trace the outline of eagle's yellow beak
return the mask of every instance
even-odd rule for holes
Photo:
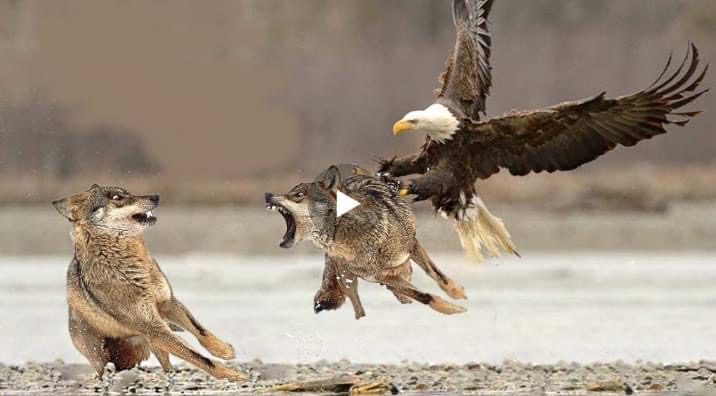
[[[412,123],[408,122],[404,120],[399,120],[393,125],[393,129],[392,130],[394,135],[397,135],[405,131],[412,130],[416,126]]]

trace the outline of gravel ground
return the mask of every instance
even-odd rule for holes
[[[584,365],[565,363],[550,365],[534,365],[508,361],[498,366],[486,364],[446,365],[434,365],[411,363],[395,365],[352,364],[345,360],[333,363],[322,361],[312,364],[287,365],[279,364],[264,364],[258,361],[241,364],[241,368],[251,373],[252,381],[244,383],[230,383],[213,379],[201,371],[181,365],[176,366],[176,372],[166,375],[157,367],[142,368],[118,373],[109,372],[101,381],[97,379],[89,366],[82,364],[66,364],[60,360],[49,363],[27,363],[21,366],[0,365],[0,394],[45,393],[49,394],[108,393],[140,393],[144,394],[171,393],[191,394],[271,392],[273,388],[281,384],[330,378],[339,375],[357,376],[361,384],[386,379],[389,384],[381,393],[399,392],[403,393],[478,394],[630,394],[635,393],[716,395],[716,362],[704,361],[686,364],[667,364],[641,363],[630,365],[618,362]]]

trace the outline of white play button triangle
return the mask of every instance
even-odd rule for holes
[[[337,218],[351,210],[360,205],[360,202],[355,200],[343,193],[337,190]]]

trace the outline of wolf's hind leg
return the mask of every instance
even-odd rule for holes
[[[416,238],[415,244],[411,252],[411,259],[421,267],[432,279],[436,281],[441,289],[453,299],[466,299],[464,288],[445,275],[438,269],[418,240]]]
[[[409,282],[412,278],[412,268],[411,263],[409,258],[401,265],[390,272],[390,276],[400,276],[405,280]],[[392,289],[391,291],[401,304],[408,304],[413,302],[412,299]]]
[[[187,330],[197,338],[201,345],[205,347],[212,355],[224,359],[232,359],[236,356],[233,346],[221,340],[205,328],[197,321],[186,307],[174,297],[158,305],[160,315],[170,322]]]
[[[159,362],[162,368],[165,372],[169,372],[174,371],[170,361],[169,353],[156,347],[151,346],[151,350]]]
[[[150,324],[145,327],[150,330],[145,335],[150,344],[153,349],[165,351],[182,359],[207,372],[218,379],[226,379],[232,381],[242,381],[248,378],[246,374],[205,357],[190,347],[184,340],[173,334],[166,324],[162,323],[162,325]],[[161,320],[157,317],[157,321]]]
[[[318,313],[324,310],[334,310],[341,307],[345,301],[346,297],[338,279],[339,275],[335,259],[325,255],[325,263],[321,288],[319,289],[314,297],[314,312]]]
[[[344,270],[339,270],[338,280],[342,291],[350,300],[354,310],[355,319],[359,319],[366,315],[358,294],[358,281],[356,276]]]
[[[454,314],[466,312],[464,308],[446,301],[438,296],[422,292],[417,289],[408,281],[400,277],[390,277],[388,278],[380,279],[380,282],[386,285],[393,292],[413,299],[424,304],[428,305],[435,310],[444,314]]]
[[[400,293],[395,290],[391,290],[394,295],[401,304],[409,304],[413,302],[413,300],[405,295]]]

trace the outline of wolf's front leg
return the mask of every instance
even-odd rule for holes
[[[466,312],[464,308],[449,302],[433,294],[422,292],[405,279],[399,276],[392,276],[379,279],[379,282],[386,285],[388,289],[396,293],[415,300],[424,304],[428,305],[433,309],[444,314],[453,314]]]
[[[338,275],[337,263],[334,258],[330,257],[326,253],[325,258],[325,263],[321,288],[319,289],[314,297],[314,312],[318,313],[324,310],[334,310],[340,308],[345,301],[346,296],[343,291],[338,279]]]
[[[230,381],[242,381],[248,378],[246,374],[205,357],[201,354],[190,347],[184,340],[173,334],[170,328],[163,322],[161,318],[156,317],[145,323],[141,326],[146,333],[144,335],[148,341],[152,349],[165,352],[176,356],[207,372],[218,379],[226,379]]]
[[[451,298],[458,299],[462,299],[466,298],[464,288],[445,275],[434,263],[418,240],[416,238],[414,246],[410,253],[410,258],[422,268],[431,278],[437,282],[441,289],[445,291]]]
[[[339,268],[339,274],[338,279],[342,292],[349,298],[354,309],[355,318],[358,319],[366,315],[358,294],[358,278],[354,275],[346,270]]]
[[[81,354],[87,358],[91,365],[96,371],[99,378],[103,376],[105,366],[109,361],[109,357],[104,347],[104,337],[100,334],[86,321],[76,312],[70,306],[69,311],[69,332],[74,346],[79,350]]]
[[[171,299],[158,304],[159,312],[162,317],[168,321],[187,330],[197,338],[201,345],[205,347],[211,354],[217,357],[228,360],[235,358],[235,352],[233,346],[221,340],[206,329],[196,320],[188,309],[179,301],[174,296]]]

